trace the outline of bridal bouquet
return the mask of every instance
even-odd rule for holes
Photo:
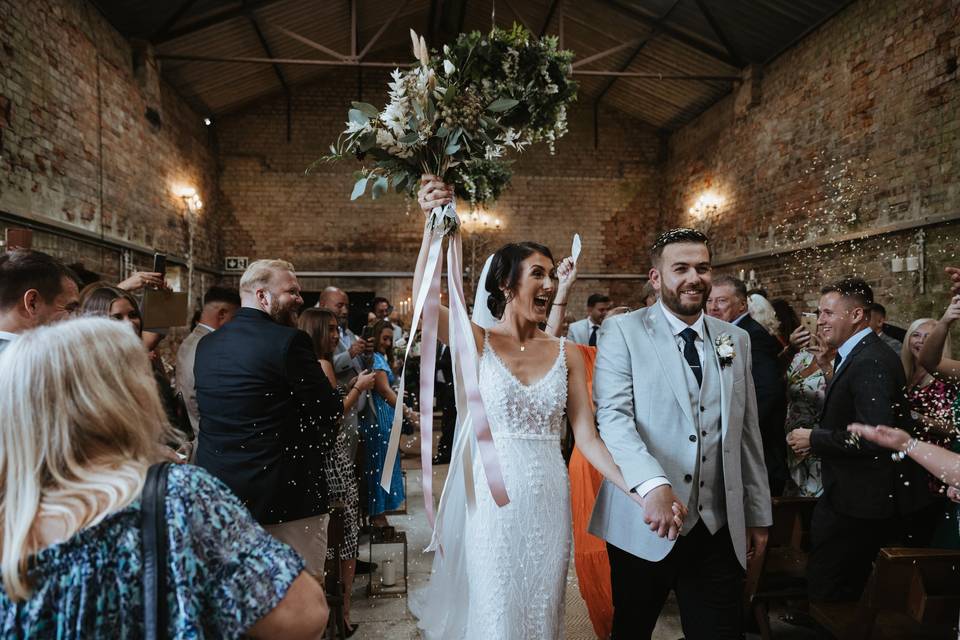
[[[559,50],[556,37],[533,38],[521,25],[508,30],[495,28],[487,35],[475,32],[460,35],[455,43],[443,47],[442,51],[429,51],[424,39],[411,30],[416,66],[406,71],[394,70],[389,84],[389,102],[382,111],[367,103],[353,102],[346,128],[323,161],[353,156],[365,164],[358,174],[351,198],[357,199],[369,191],[374,199],[390,191],[415,196],[423,173],[433,173],[456,188],[456,195],[475,206],[496,201],[513,176],[506,155],[509,149],[519,152],[533,143],[545,141],[553,153],[555,141],[566,133],[566,110],[576,96],[577,84],[571,80],[572,52]]]

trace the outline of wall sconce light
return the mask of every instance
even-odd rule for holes
[[[195,213],[203,209],[203,203],[194,187],[182,187],[177,190],[177,195],[182,199],[189,210]]]
[[[714,193],[710,192],[706,192],[700,196],[689,210],[690,214],[699,220],[703,220],[716,214],[719,208],[722,203],[722,199]]]

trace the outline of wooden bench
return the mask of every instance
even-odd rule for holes
[[[782,602],[795,599],[806,600],[806,572],[809,529],[816,498],[798,497],[777,497],[772,499],[773,523],[769,531],[766,549],[751,560],[748,566],[745,590],[745,610],[756,623],[762,640],[770,640],[772,636],[769,621],[769,607],[771,602]]]
[[[883,548],[879,553],[867,585],[859,602],[822,603],[810,602],[810,612],[814,619],[839,640],[894,639],[958,639],[958,614],[960,610],[960,551],[935,549]]]

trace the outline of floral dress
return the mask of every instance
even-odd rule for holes
[[[787,370],[788,394],[788,405],[784,431],[788,433],[797,428],[814,428],[818,423],[825,398],[826,382],[824,372],[818,367],[811,373],[807,369],[815,362],[814,354],[802,349],[793,359]],[[787,458],[790,479],[784,495],[816,497],[823,492],[820,459],[810,456],[801,460],[788,447]]]
[[[167,523],[167,636],[172,639],[238,638],[276,606],[305,565],[297,553],[265,532],[229,488],[202,469],[191,465],[174,465],[169,471],[165,503]],[[28,600],[15,603],[0,589],[0,638],[57,638],[63,640],[87,638],[142,638],[145,634],[139,499],[94,525],[80,531],[67,540],[45,548],[30,559],[29,577],[34,589]]]

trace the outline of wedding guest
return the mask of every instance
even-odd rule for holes
[[[339,554],[341,584],[343,588],[343,627],[347,637],[353,636],[359,626],[350,624],[350,602],[358,552],[359,520],[359,496],[347,434],[342,429],[338,434],[335,446],[324,455],[323,464],[330,500],[341,502],[344,506],[343,528],[344,532],[344,541]],[[362,372],[343,387],[338,387],[333,361],[335,348],[340,344],[340,322],[334,313],[323,309],[310,308],[302,312],[298,320],[298,327],[310,336],[319,362],[331,385],[337,388],[343,399],[344,414],[349,414],[363,395],[373,387],[376,376],[370,372]],[[333,550],[328,549],[327,558],[333,559]]]
[[[357,337],[348,326],[350,306],[349,296],[339,288],[331,286],[323,289],[316,307],[329,311],[336,316],[339,326],[339,337],[334,349],[333,364],[338,383],[345,386],[365,370],[364,356],[372,356],[372,343]],[[355,459],[359,440],[359,415],[367,409],[370,394],[366,391],[361,391],[356,403],[349,409],[345,409],[342,429],[347,440],[351,460]]]
[[[58,260],[42,252],[25,249],[18,249],[0,255],[0,353],[24,331],[63,320],[73,315],[79,307],[79,296],[78,281],[74,273]]]
[[[194,364],[197,345],[202,338],[220,328],[234,317],[240,306],[240,298],[237,290],[218,286],[213,286],[205,293],[199,319],[192,331],[183,341],[177,351],[176,360],[176,390],[183,398],[194,434],[199,432],[199,411],[197,406],[194,376]]]
[[[820,335],[811,336],[801,327],[797,327],[790,335],[795,337],[803,333],[800,347],[787,369],[787,388],[788,400],[785,430],[787,434],[798,428],[811,428],[817,425],[822,411],[827,386],[833,374],[833,363],[837,350],[825,342]],[[821,460],[809,453],[799,454],[788,448],[787,463],[790,477],[784,495],[816,497],[822,494]]]
[[[202,339],[197,346],[194,368],[200,425],[196,462],[230,487],[269,533],[296,549],[305,559],[308,572],[322,579],[326,554],[328,517],[327,486],[323,471],[323,454],[334,446],[342,412],[341,399],[323,372],[308,336],[296,328],[296,316],[303,302],[293,264],[279,260],[258,260],[249,265],[240,280],[241,307],[232,321]]]
[[[437,445],[437,453],[433,460],[433,464],[449,464],[455,435],[457,411],[455,399],[454,376],[452,366],[452,355],[448,346],[438,341],[437,350],[437,361],[435,377],[435,392],[437,403],[437,408],[442,411],[441,426],[441,436]]]
[[[953,407],[957,397],[957,386],[945,376],[935,377],[928,372],[917,359],[925,342],[936,326],[936,321],[931,318],[920,318],[912,322],[907,331],[907,341],[903,344],[900,356],[907,382],[906,393],[912,417],[917,423],[919,437],[943,446],[950,443],[954,432],[953,415]],[[941,348],[941,360],[948,358],[951,351],[949,336],[946,337]]]
[[[573,323],[568,327],[567,337],[570,341],[579,344],[585,344],[589,346],[596,346],[600,327],[611,305],[610,297],[597,293],[589,295],[587,302],[587,317]],[[554,301],[554,306],[558,305]]]
[[[404,333],[402,327],[395,323],[391,318],[393,311],[393,307],[388,299],[381,297],[375,297],[371,304],[372,310],[377,321],[383,320],[389,323],[393,329],[393,344],[395,345],[401,341],[404,337]]]
[[[784,348],[780,356],[781,364],[788,367],[797,352],[797,350],[791,342],[790,337],[793,333],[800,325],[800,320],[792,306],[784,298],[774,298],[770,303],[780,323],[780,329],[777,336]]]
[[[750,316],[746,285],[740,280],[730,275],[721,275],[713,278],[713,284],[706,305],[706,314],[740,327],[749,333],[752,359],[752,375],[756,391],[758,417],[764,449],[764,459],[767,469],[771,496],[781,496],[788,477],[783,431],[786,409],[786,385],[779,357],[783,347],[770,331]],[[768,320],[774,321],[776,316],[766,313]]]
[[[144,349],[134,333],[118,323],[97,318],[83,318],[27,332],[0,357],[0,405],[5,408],[0,427],[0,528],[3,532],[0,603],[0,637],[69,637],[100,638],[145,637],[140,495],[149,465],[163,460],[159,443],[175,437],[169,430]],[[265,533],[227,487],[196,466],[176,464],[168,470],[165,498],[167,617],[157,622],[167,637],[319,637],[325,626],[329,611],[320,585],[304,572],[298,554]]]
[[[960,383],[960,361],[948,357],[949,329],[960,316],[960,297],[954,297],[941,319],[935,325],[925,340],[917,358],[918,365],[935,374],[938,378],[955,385]],[[960,505],[953,505],[952,509],[948,507],[947,511],[934,532],[931,544],[939,548],[960,548]],[[944,447],[960,454],[960,431],[956,428],[960,421],[960,394],[958,394],[953,404],[953,427],[949,440],[943,443]],[[957,502],[956,490],[947,495]],[[954,271],[959,277],[960,271]]]
[[[815,508],[811,529],[811,549],[807,572],[809,599],[821,601],[856,600],[860,597],[879,548],[892,542],[918,542],[907,530],[918,523],[932,502],[926,490],[922,470],[912,463],[898,465],[871,443],[851,442],[845,427],[854,421],[875,424],[910,424],[904,390],[906,381],[899,358],[869,328],[869,306],[873,301],[872,289],[860,278],[847,278],[823,289],[819,304],[818,329],[825,342],[836,350],[833,378],[826,395],[819,423],[813,428],[796,428],[787,437],[796,454],[812,453],[820,458],[824,491]]]
[[[150,346],[143,343],[142,318],[138,303],[129,292],[110,285],[94,283],[85,288],[81,295],[80,314],[84,316],[94,316],[107,317],[127,324],[135,335],[140,339],[146,353],[150,355]],[[155,358],[150,358],[152,370],[169,423],[190,439],[192,432],[185,407],[175,393],[161,362]]]
[[[360,429],[367,457],[364,472],[366,476],[367,494],[367,512],[373,526],[383,527],[388,525],[384,512],[397,509],[405,499],[405,491],[402,480],[399,450],[393,468],[390,493],[385,492],[380,483],[388,450],[389,439],[398,397],[392,386],[397,382],[388,360],[393,349],[393,328],[389,321],[379,320],[373,327],[374,358],[373,368],[376,375],[372,395],[373,411],[362,417]],[[400,405],[408,420],[415,421],[415,416],[406,405]]]
[[[897,353],[900,354],[904,344],[899,340],[885,333],[884,329],[886,322],[886,310],[884,306],[875,302],[870,307],[870,327],[884,343]],[[910,336],[909,329],[905,335]]]

